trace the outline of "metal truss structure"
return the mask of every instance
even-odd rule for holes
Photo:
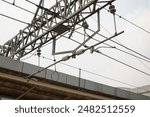
[[[101,10],[107,6],[112,4],[115,0],[109,0],[105,1],[101,0],[61,0],[59,1],[55,0],[57,1],[55,5],[48,9],[43,7],[43,3],[41,1],[39,5],[37,5],[38,8],[32,21],[32,23],[22,30],[15,36],[10,40],[0,47],[0,55],[8,57],[15,59],[19,59],[24,56],[40,47],[50,41],[53,41],[53,54],[60,54],[56,52],[55,51],[56,42],[56,38],[64,33],[69,32],[77,25],[81,23],[85,22],[86,19],[95,14],[99,14],[100,9]],[[69,52],[73,52],[75,51],[88,41],[90,37],[95,36],[96,32],[91,35],[80,45],[74,50],[72,51],[67,51]],[[99,6],[96,5],[98,4]],[[59,52],[62,53],[64,52]]]

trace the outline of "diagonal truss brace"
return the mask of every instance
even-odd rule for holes
[[[18,31],[20,32],[10,40],[6,42],[3,46],[0,46],[0,55],[8,57],[15,59],[19,59],[24,56],[31,52],[40,47],[46,43],[54,39],[64,33],[68,31],[73,27],[86,19],[100,10],[111,4],[111,3],[115,1],[115,0],[106,1],[98,0],[59,0],[55,5],[48,9],[44,9],[40,16],[38,14],[37,16],[32,23],[22,30]],[[100,8],[95,4],[100,4]]]

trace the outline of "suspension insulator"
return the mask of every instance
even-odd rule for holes
[[[88,22],[83,22],[82,24],[83,28],[88,29],[89,27],[90,26],[86,23]]]
[[[115,14],[116,10],[114,5],[110,5],[109,8],[110,13]]]
[[[41,51],[38,47],[37,54],[39,57],[41,55]]]

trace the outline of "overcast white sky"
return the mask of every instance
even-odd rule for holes
[[[144,85],[150,85],[150,76],[146,75],[114,61],[108,58],[96,53],[91,54],[88,50],[86,53],[80,56],[75,59],[72,59],[66,62],[65,63],[79,68],[93,72],[100,75],[106,76],[115,80],[116,80],[133,85],[137,87]],[[144,55],[150,58],[150,34],[145,32],[125,21],[117,17],[116,16],[117,24],[117,31],[119,32],[123,30],[126,32],[114,39],[116,41]],[[150,0],[115,0],[114,4],[117,10],[117,14],[118,14],[140,26],[149,31],[150,31]],[[104,53],[139,69],[150,74],[150,63],[138,59],[118,51],[112,48],[100,48],[99,50]],[[23,29],[26,25],[1,16],[0,17],[0,45],[2,45],[18,33],[20,29]],[[27,12],[23,11],[0,0],[0,13],[19,19],[26,22],[30,23],[33,17],[33,15]],[[81,76],[84,78],[98,82],[117,87],[131,87],[126,85],[94,75],[82,71]],[[101,25],[107,29],[110,33],[114,34],[113,22],[111,14],[104,10],[101,14]],[[78,76],[79,72],[78,70],[59,64],[57,67],[57,71],[68,73],[73,75]],[[24,0],[15,0],[17,5],[27,9],[34,12],[36,11],[36,7],[30,4]],[[51,54],[51,45],[42,48],[42,56],[44,56],[53,59],[53,57]],[[59,42],[60,49],[64,49],[60,47],[70,45],[75,48],[76,44],[69,41],[63,39],[63,40]],[[37,65],[38,61],[37,56],[33,56],[30,58],[23,61],[25,61]],[[53,63],[53,62],[45,59],[41,59],[41,66],[46,66]],[[46,4],[45,7],[50,8],[55,2],[55,0],[45,0]],[[93,23],[96,23],[96,19],[92,16],[88,23],[92,28]],[[100,33],[104,34],[108,37],[112,36],[102,27]],[[129,51],[111,42],[107,43],[119,48],[129,52]],[[83,38],[82,36],[75,34],[72,36],[79,38]],[[38,4],[39,0],[30,0]],[[90,41],[87,45],[91,45],[95,42]],[[59,56],[55,56],[57,60],[64,55]],[[14,0],[5,0],[12,3]],[[94,38],[100,39],[99,35]],[[67,48],[71,48],[70,46]],[[51,68],[54,69],[54,67]]]

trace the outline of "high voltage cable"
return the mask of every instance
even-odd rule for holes
[[[132,22],[118,14],[115,14],[115,15],[124,20],[133,25],[147,33],[150,34],[150,32],[143,28]],[[9,2],[5,0],[0,0],[14,6],[19,8],[32,14],[36,14],[35,13],[28,10],[15,4]],[[103,9],[107,10],[109,13],[109,10],[105,8]],[[99,5],[98,4],[98,6],[99,6]]]
[[[66,61],[70,59],[71,58],[75,58],[75,56],[78,56],[82,54],[88,50],[92,49],[91,48],[96,46],[106,41],[110,40],[116,36],[117,36],[123,33],[123,31],[119,33],[118,33],[113,36],[106,39],[101,42],[97,43],[92,46],[85,48],[87,49],[82,49],[75,52],[71,55],[64,56],[63,58],[57,61],[50,65],[49,65],[46,67],[40,70],[39,70],[36,72],[27,76],[26,78],[28,79],[37,74],[45,70],[46,69],[47,69],[52,66],[57,64],[63,61]]]
[[[147,30],[136,24],[131,21],[130,21],[127,19],[118,14],[115,13],[115,15],[127,22],[138,28],[147,33],[150,34],[150,31]],[[106,8],[103,9],[107,10],[109,12],[111,11]],[[101,6],[97,4],[97,6],[101,7]]]
[[[110,58],[120,63],[122,63],[122,64],[127,66],[131,68],[144,74],[150,76],[150,74],[143,71],[139,69],[125,63],[114,58],[102,53],[98,51],[95,51],[106,56],[109,58]],[[98,45],[100,43],[99,41]],[[95,45],[97,45],[96,43]],[[80,42],[80,44],[81,44],[81,43]]]
[[[123,47],[126,49],[127,49],[143,57],[149,60],[150,60],[150,58],[149,58],[142,54],[138,52],[136,52],[136,51],[125,46],[124,45],[117,42],[113,40],[109,40],[112,41],[114,43]],[[100,36],[102,35],[100,33],[96,33]],[[92,30],[91,30],[91,31],[95,32]],[[106,36],[105,38],[107,38]]]
[[[117,82],[122,84],[136,88],[137,88],[137,87],[128,83],[127,83],[117,80],[114,79],[106,76],[95,73],[81,68],[81,71],[87,72],[87,73],[95,75],[103,78]],[[67,64],[63,63],[58,63],[72,68],[79,70],[80,68]],[[41,58],[46,59],[52,61],[54,60],[44,56],[40,56]],[[30,55],[32,56],[38,56],[34,53],[32,54]]]
[[[139,69],[128,64],[114,58],[107,55],[103,53],[98,50],[92,50],[103,55],[113,60],[115,60],[115,61],[120,63],[135,70],[144,74],[150,76],[150,74],[143,71]],[[98,43],[97,43],[92,46],[88,46],[85,48],[88,48],[84,50],[84,52],[102,43],[103,42],[105,41],[103,41]],[[73,55],[67,57],[70,57],[68,58],[75,56]],[[112,36],[111,38],[105,39],[108,40],[109,39],[109,41],[112,37],[113,38]],[[63,60],[59,60],[61,61],[58,61],[58,64],[60,62]],[[33,72],[33,74],[31,76],[35,74]],[[55,63],[53,64],[52,65],[55,65]],[[50,66],[51,68],[51,64]],[[38,73],[37,71],[36,73]],[[49,68],[49,65],[48,67]],[[42,69],[42,71],[43,71],[43,70]],[[41,71],[40,70],[40,72],[41,72]],[[57,64],[57,63],[56,63],[56,64]],[[47,68],[47,67],[46,67],[46,68]]]
[[[2,1],[14,6],[15,6],[21,9],[30,13],[34,14],[36,14],[28,10],[23,8],[23,7],[18,6],[14,4],[4,0],[0,0]],[[29,24],[27,23],[22,21],[8,16],[1,14],[1,15],[14,20],[17,21],[21,22],[22,23]],[[101,36],[107,38],[105,36],[101,35]],[[77,42],[78,41],[73,40],[73,41]],[[91,29],[88,30],[93,31]],[[93,39],[95,40],[94,37]],[[97,40],[96,39],[96,41],[97,41]],[[117,49],[117,48],[116,47],[116,49]]]
[[[21,23],[29,25],[29,23],[23,21],[9,16],[4,14],[0,13],[1,16],[8,18]]]
[[[137,87],[128,83],[123,82],[118,80],[113,79],[109,77],[107,77],[103,75],[98,74],[93,72],[82,69],[82,71],[84,71],[91,74],[96,75],[100,77],[102,77],[116,82],[129,86],[136,88],[137,88]],[[61,61],[62,60],[58,61],[40,70],[28,76],[28,78],[32,77],[32,76],[45,70],[45,69],[49,69],[48,68],[59,63],[73,68],[78,69],[80,68],[74,67],[74,66],[63,63],[60,63]],[[53,61],[52,59],[42,56],[40,57]],[[103,54],[104,56],[108,56],[102,53],[100,54]],[[97,50],[95,51],[99,53]],[[147,90],[145,89],[141,88],[144,90]],[[111,58],[110,55],[109,58]],[[35,54],[34,53],[34,55],[35,55]]]
[[[24,24],[30,24],[20,20],[8,16],[3,14],[0,14],[2,16],[15,20],[15,21],[21,22],[21,23],[24,23]],[[13,5],[21,9],[33,14],[35,14],[32,12],[16,5],[12,4],[11,5]],[[133,87],[134,86],[126,83],[123,83],[123,84],[129,85]],[[4,0],[1,0],[10,4],[10,3]],[[105,78],[108,78],[108,77],[106,77],[104,76]],[[100,76],[102,77],[102,75],[99,75]],[[103,36],[100,34],[100,36]],[[54,64],[57,64],[57,63],[54,63]],[[38,73],[41,71],[38,71]],[[88,73],[91,73],[91,72],[88,72]],[[119,81],[119,82],[122,83],[122,82]],[[130,22],[131,24],[132,22]],[[137,25],[135,25],[136,27]],[[138,27],[139,29],[140,27]],[[128,20],[127,21],[129,22]],[[51,65],[49,66],[50,67]],[[133,67],[130,67],[133,68]],[[86,70],[83,70],[86,71]],[[144,72],[144,73],[146,73]],[[94,73],[96,75],[96,74]],[[118,82],[118,81],[116,80]],[[120,16],[119,16],[120,17]],[[125,19],[124,19],[125,20]],[[142,29],[142,28],[141,29]],[[77,41],[76,41],[77,42]],[[109,57],[110,58],[110,57]],[[116,59],[115,59],[116,60]],[[58,61],[59,62],[59,61]],[[122,63],[122,62],[121,62]],[[137,69],[136,69],[137,70]],[[140,70],[141,71],[141,70]],[[97,74],[98,75],[98,74]],[[109,78],[110,79],[110,78]],[[135,87],[135,86],[134,87]]]
[[[95,51],[113,60],[122,64],[131,68],[144,74],[150,76],[150,74],[143,71],[137,68],[123,62],[112,57],[107,55],[108,54],[105,54],[101,52]]]
[[[134,50],[127,47],[122,44],[117,42],[113,40],[109,40],[116,44],[125,48],[126,49],[127,49],[145,58],[146,58],[146,59],[144,59],[135,55],[124,51],[124,53],[128,54],[143,60],[149,62],[150,62],[150,61],[147,61],[150,60],[150,58],[146,57],[146,56],[141,54],[141,53],[134,51]],[[112,35],[106,28],[101,25],[101,26],[105,31],[111,35]],[[123,50],[116,48],[118,50],[123,52]],[[102,36],[100,33],[96,33],[100,36]],[[91,28],[90,31],[94,32]],[[108,38],[104,36],[103,36],[104,38]],[[92,18],[95,20],[97,19]],[[147,59],[148,59],[149,60],[145,60]],[[80,32],[80,34],[81,34],[81,33]]]
[[[113,49],[115,49],[122,52],[132,56],[142,60],[150,63],[150,61],[149,61],[145,59],[140,57],[133,54],[120,49],[116,47]]]
[[[116,42],[117,41],[109,40],[129,50],[143,57],[148,59],[149,61],[150,59],[150,58],[147,57],[141,54],[140,53],[133,50],[121,44]],[[2,14],[0,14],[1,15],[8,18],[18,21],[25,24],[30,24],[23,21],[10,17]],[[19,6],[15,5],[13,6],[15,6],[30,13],[34,14],[36,14],[32,12]],[[3,1],[9,4],[13,5],[13,4],[4,0],[0,0]],[[99,33],[97,34],[105,38],[108,38],[104,36]],[[123,18],[122,16],[116,15],[118,16]],[[90,29],[88,30],[92,31],[94,30]],[[110,11],[106,9],[106,8],[104,9],[108,11]],[[124,19],[125,19],[126,18],[124,18]],[[141,27],[141,29],[142,29],[142,28]],[[78,33],[79,33],[79,32],[78,31]]]
[[[150,76],[150,74],[147,73],[134,67],[123,62],[118,60],[103,53],[98,50],[94,50],[94,51],[107,57],[120,63],[131,68],[144,74]],[[68,60],[69,58],[75,56],[73,55],[69,56],[66,56],[61,59],[58,61],[40,70],[32,74],[31,74],[25,78],[29,78],[45,70],[45,69],[49,69],[48,68],[61,62],[64,61]],[[78,55],[82,54],[86,51],[90,49],[92,47],[94,46],[92,46],[90,47],[86,47],[88,48],[84,50],[84,52],[79,51],[82,53],[78,54]],[[98,43],[96,44],[94,45],[96,45],[100,44]],[[77,53],[78,53],[78,52],[77,51]]]
[[[150,70],[150,68],[145,64],[141,60],[147,61],[146,62],[150,62],[150,61],[147,60],[148,60],[135,55],[130,52],[130,53],[120,49],[122,49],[116,48],[118,50],[133,56],[137,58],[139,62],[142,63],[147,69]],[[108,32],[110,35],[113,35],[106,28],[101,25],[101,26],[105,31]],[[123,44],[120,43],[118,43],[121,44],[120,46],[122,45],[124,46]],[[136,54],[140,54],[140,53],[136,53]],[[127,47],[126,46],[124,48],[126,47],[127,50]],[[113,41],[113,40],[110,40]],[[130,50],[131,51],[131,50]],[[133,51],[132,51],[133,52]],[[142,55],[143,56],[143,55]],[[146,57],[147,58],[147,57]],[[140,59],[141,59],[141,60]]]
[[[141,54],[141,53],[134,51],[136,50],[131,49],[124,45],[113,40],[109,40],[116,44],[123,47],[124,48],[129,50],[147,59],[150,60],[150,58],[146,57],[146,56]],[[112,35],[108,30],[101,25],[103,29],[111,35]],[[98,34],[99,36],[99,33]]]
[[[118,43],[112,40],[109,40],[143,57],[148,59],[148,60],[150,60],[150,58],[147,57],[119,43]],[[29,23],[26,23],[27,22],[22,21],[15,18],[12,18],[13,17],[7,16],[8,15],[0,14],[0,15],[22,23],[27,24],[29,25]],[[122,51],[123,52],[123,50],[120,50],[120,49],[116,48],[118,50]],[[98,33],[100,36],[103,36],[101,34]],[[90,29],[90,31],[93,31]],[[137,57],[137,56],[133,55],[134,56]],[[142,60],[144,60],[143,58]],[[127,52],[124,52],[127,53]],[[146,61],[149,62],[149,61]],[[3,0],[2,0],[3,1]],[[77,42],[77,41],[76,41]],[[129,53],[128,53],[129,54]],[[130,55],[131,55],[131,54]],[[139,58],[139,57],[138,57]],[[141,58],[140,59],[141,59]]]
[[[111,45],[104,43],[103,44],[108,45],[109,47],[111,47],[117,50],[132,56],[140,59],[144,61],[145,61],[150,63],[150,61],[148,61],[147,59],[144,59],[145,57],[144,55],[140,54],[140,53],[136,52],[136,54],[138,54],[141,55],[142,57],[144,57],[144,58],[141,58],[141,57],[135,55],[125,51],[118,48],[117,47],[113,47]],[[94,38],[93,37],[91,38],[92,39],[98,42],[101,42],[99,40]],[[70,39],[75,42],[79,44],[81,43],[76,41],[76,40]],[[115,43],[121,46],[122,45],[112,40],[109,41],[113,41]],[[77,33],[81,34],[81,35],[85,35],[81,33],[81,32],[75,31]],[[133,49],[130,49],[130,51]],[[124,46],[125,47],[123,44],[122,46]],[[127,47],[126,48],[127,49]],[[99,33],[98,33],[99,34]],[[101,35],[100,35],[101,36]],[[129,49],[129,48],[128,48]],[[147,57],[146,58],[147,58]]]
[[[124,45],[117,42],[113,40],[110,40],[113,42],[129,50],[145,58],[149,60],[150,60],[150,58],[146,57],[145,55],[141,54],[138,52],[136,52],[136,51],[125,46]]]
[[[145,29],[140,26],[139,26],[136,24],[132,22],[121,16],[117,14],[115,14],[115,15],[124,20],[133,25],[147,33],[150,34],[150,32],[149,31]]]
[[[150,72],[150,67],[149,67],[143,62],[139,59],[137,60],[145,66],[145,68],[147,68]]]
[[[130,53],[120,49],[116,47],[113,47],[117,50],[120,51],[135,57],[139,59],[143,60],[147,62],[150,62],[150,61],[149,61],[145,59]],[[134,50],[135,53],[141,55],[143,57],[145,57],[145,56],[135,51]],[[144,66],[150,70],[149,67],[148,67],[141,61]],[[129,65],[128,67],[130,67],[135,68]],[[109,40],[114,42],[116,41],[111,40]],[[99,40],[94,39],[94,40],[99,41]],[[83,34],[79,32],[79,33],[83,35]],[[133,51],[131,48],[130,51],[132,50]],[[124,62],[119,62],[122,63]],[[141,71],[141,70],[137,70],[140,71]],[[105,44],[104,42],[103,44]],[[123,44],[122,46],[124,46]],[[92,30],[91,29],[91,31],[92,31]],[[100,36],[101,36],[101,35],[100,34]],[[92,39],[93,39],[93,38],[92,37]],[[119,44],[120,43],[118,43],[118,44]],[[126,48],[127,50],[127,47]],[[146,58],[147,58],[148,57],[146,57]],[[114,58],[114,60],[115,60],[115,59]],[[124,65],[125,65],[125,64],[124,63]],[[127,64],[126,63],[126,65],[127,65]],[[142,71],[142,72],[143,72],[144,71]],[[117,43],[117,42],[116,42],[116,43]]]
[[[0,15],[14,20],[25,24],[30,24],[23,21],[13,18],[3,14],[0,14]],[[114,41],[112,42],[116,43],[117,43],[117,44],[122,46],[126,48],[126,49],[130,49],[128,50],[135,52],[133,53],[139,54],[139,55],[144,57],[150,60],[150,59],[139,53],[134,51],[131,49],[127,48],[121,44],[118,43]],[[135,68],[136,71],[137,70],[138,71],[146,74],[149,75],[149,74]],[[133,68],[135,67],[133,67],[129,65],[126,66]],[[102,35],[98,33],[101,37]],[[1,0],[3,1],[5,0],[3,0]],[[116,60],[115,58],[114,60]],[[121,63],[123,63],[122,61]],[[7,1],[5,1],[5,2],[6,2]],[[112,40],[111,39],[111,41],[112,41]],[[118,60],[118,62],[119,62],[119,61]],[[124,65],[125,65],[125,64],[124,63]]]
[[[117,80],[114,79],[106,76],[95,73],[81,68],[81,72],[82,71],[95,75],[96,75],[100,77],[101,77],[114,81],[125,85],[130,86],[135,88],[136,86],[130,84]],[[79,70],[80,68],[67,64],[63,63],[59,63],[69,67]],[[41,57],[51,61],[54,61],[52,59],[42,56]]]
[[[5,0],[0,0],[6,3],[16,7],[29,13],[34,14],[36,13],[32,12],[31,11],[17,5],[12,3]]]

